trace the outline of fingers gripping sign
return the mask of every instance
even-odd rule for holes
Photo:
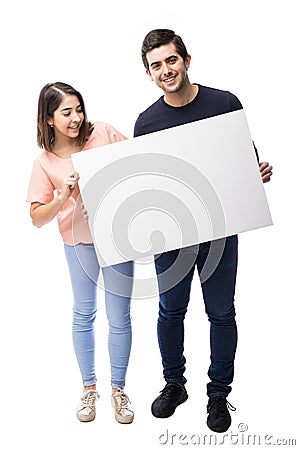
[[[88,223],[88,217],[89,219],[87,209],[85,207],[84,203],[81,203],[81,213],[85,221]]]
[[[267,162],[263,162],[259,164],[259,169],[263,183],[269,182],[273,173],[273,166],[272,166]]]
[[[74,171],[69,174],[66,177],[63,182],[61,192],[59,197],[65,200],[69,198],[72,194],[76,186],[77,184],[78,186],[79,174],[75,171]]]

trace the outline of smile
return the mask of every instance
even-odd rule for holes
[[[166,83],[170,83],[174,81],[176,77],[177,76],[171,76],[173,77],[169,77],[162,80],[162,81]]]

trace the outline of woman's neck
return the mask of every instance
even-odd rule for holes
[[[70,158],[73,153],[81,152],[82,148],[82,147],[78,146],[74,140],[69,140],[65,139],[67,140],[59,140],[55,142],[52,152],[53,153],[57,156],[63,159],[67,159]]]

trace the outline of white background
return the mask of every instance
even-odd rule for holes
[[[97,418],[93,423],[81,424],[75,417],[75,407],[81,391],[81,382],[71,343],[71,318],[72,296],[62,244],[55,221],[39,231],[31,225],[25,200],[32,164],[39,151],[35,145],[37,99],[42,86],[48,82],[63,81],[73,85],[83,94],[90,119],[109,122],[127,136],[131,136],[137,114],[158,98],[160,91],[146,76],[140,57],[140,47],[145,34],[153,28],[171,28],[182,36],[192,57],[190,81],[231,91],[239,97],[245,109],[253,138],[259,150],[261,161],[268,160],[274,165],[273,180],[265,189],[275,225],[241,235],[236,304],[239,335],[235,379],[229,400],[237,407],[224,448],[231,448],[230,439],[243,438],[238,424],[248,424],[246,435],[275,436],[267,442],[274,444],[275,439],[299,438],[296,426],[299,375],[298,366],[299,262],[299,223],[296,218],[298,208],[299,118],[299,28],[296,1],[254,0],[146,2],[54,0],[46,2],[6,2],[1,8],[1,124],[2,152],[1,189],[2,197],[1,220],[2,239],[1,324],[0,330],[1,360],[1,449],[100,448],[183,448],[178,436],[187,434],[186,447],[192,447],[192,434],[203,436],[209,432],[206,426],[206,373],[209,362],[209,326],[204,311],[199,282],[195,276],[186,324],[187,387],[190,397],[169,420],[161,420],[151,417],[150,404],[164,385],[156,336],[157,298],[132,301],[133,345],[126,389],[135,407],[136,418],[132,425],[123,426],[115,422],[110,404],[110,379],[106,340],[107,328],[103,305],[103,296],[100,292],[97,326],[97,370],[101,397],[97,405]],[[168,430],[174,438],[162,446],[158,438]]]

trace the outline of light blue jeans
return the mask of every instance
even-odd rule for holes
[[[70,273],[74,299],[73,308],[73,322],[72,327],[73,343],[84,386],[90,386],[96,383],[95,362],[95,349],[94,324],[97,308],[97,286],[100,268],[93,244],[79,244],[71,246],[65,244],[65,251]],[[111,266],[102,268],[103,278],[105,289],[105,297],[106,313],[109,325],[108,345],[111,368],[111,384],[113,388],[124,388],[125,380],[129,359],[132,339],[130,306],[133,283],[133,261]]]

